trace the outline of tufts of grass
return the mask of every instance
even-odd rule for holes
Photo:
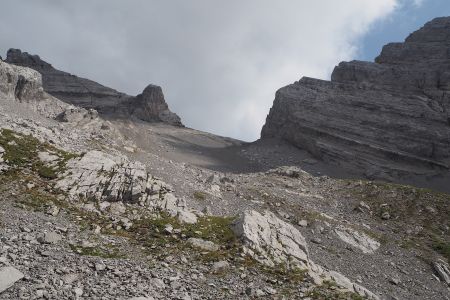
[[[368,298],[363,297],[358,294],[351,292],[343,291],[338,288],[334,282],[329,281],[325,281],[322,285],[316,287],[307,294],[310,299],[321,300],[363,300]]]
[[[78,253],[78,254],[84,256],[91,256],[100,257],[106,259],[110,259],[125,258],[126,256],[122,253],[121,253],[117,247],[110,244],[105,245],[92,247],[84,247],[73,245],[70,246],[73,252]]]
[[[5,150],[3,158],[10,167],[17,170],[28,168],[35,172],[44,179],[49,179],[49,180],[57,178],[57,174],[65,171],[65,167],[68,160],[78,157],[79,155],[71,153],[58,149],[50,144],[42,143],[38,140],[30,135],[26,135],[7,129],[0,129],[0,144]],[[46,165],[39,159],[38,154],[40,152],[48,152],[58,157],[58,158],[53,166]]]
[[[435,238],[435,239],[432,244],[432,248],[446,258],[447,262],[449,262],[450,264],[450,242],[448,241],[444,241],[440,239]]]
[[[201,191],[195,191],[193,195],[194,197],[194,199],[201,201],[207,200],[206,199],[206,193],[205,193]]]

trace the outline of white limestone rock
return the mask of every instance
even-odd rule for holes
[[[306,240],[303,236],[294,226],[279,219],[276,215],[269,211],[261,213],[253,210],[249,210],[244,212],[233,224],[233,230],[236,235],[241,238],[244,245],[244,252],[251,256],[258,261],[269,266],[285,263],[289,266],[299,267],[305,269],[308,265],[308,253]]]
[[[444,261],[440,259],[440,260],[437,261],[433,263],[433,266],[440,279],[445,283],[450,286],[450,268],[448,264]]]
[[[363,253],[368,254],[372,254],[380,247],[380,243],[376,240],[370,237],[366,234],[362,232],[357,231],[347,227],[340,226],[339,228],[335,229],[335,232],[340,239],[346,243],[356,248],[360,249]]]
[[[13,284],[24,277],[24,274],[15,268],[11,266],[8,266],[0,268],[0,293],[1,293],[12,286]]]

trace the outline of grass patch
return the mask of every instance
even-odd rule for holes
[[[448,263],[449,262],[450,264],[450,242],[441,240],[439,239],[435,239],[432,244],[432,248],[437,252],[444,256]]]
[[[125,258],[126,256],[122,253],[119,250],[116,246],[109,244],[105,245],[92,247],[85,247],[74,245],[69,246],[73,249],[71,250],[78,254],[84,256],[91,256],[100,257],[106,259],[112,259]]]
[[[79,155],[67,152],[59,149],[47,143],[42,143],[38,140],[30,135],[26,135],[7,129],[0,129],[0,146],[4,148],[5,152],[3,158],[8,165],[14,169],[18,170],[28,168],[35,172],[44,179],[49,179],[49,180],[57,178],[57,174],[65,171],[65,168],[67,161],[73,158],[79,157]],[[47,152],[57,157],[52,166],[44,164],[38,157],[38,152]]]
[[[329,281],[325,281],[322,285],[315,287],[314,289],[307,293],[307,296],[312,299],[319,300],[363,300],[368,298],[363,297],[358,294],[351,292],[347,292],[340,290],[334,282]]]
[[[194,197],[194,199],[201,201],[207,200],[206,199],[206,195],[207,197],[206,193],[205,193],[201,191],[195,191],[193,195]]]

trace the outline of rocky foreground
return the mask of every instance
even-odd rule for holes
[[[355,179],[335,179],[325,176],[314,176],[295,166],[267,168],[291,161],[282,146],[249,145],[185,128],[141,121],[137,118],[113,118],[93,109],[74,106],[47,93],[40,73],[34,70],[0,61],[0,299],[356,299],[450,299],[450,210],[448,194],[402,185]],[[212,160],[198,161],[202,157],[215,157],[217,153],[240,165],[258,165],[260,171],[227,173],[212,170]],[[136,98],[159,97],[160,90],[151,87]],[[188,148],[182,139],[205,147]],[[308,165],[317,163],[309,158]]]
[[[450,41],[450,18],[436,18],[408,37],[404,43],[392,43],[385,46],[380,56],[373,62],[356,61],[340,63],[334,70],[330,81],[306,78],[279,90],[261,133],[261,139],[279,137],[301,148],[306,149],[317,158],[330,164],[334,164],[370,179],[378,179],[417,184],[447,191],[450,171],[450,76],[450,58],[448,52]]]

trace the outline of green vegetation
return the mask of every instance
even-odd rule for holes
[[[447,241],[444,241],[440,239],[435,239],[433,242],[432,247],[435,251],[439,253],[446,258],[447,262],[449,262],[450,264],[450,243],[447,239]]]
[[[207,200],[206,199],[206,193],[205,193],[201,191],[195,191],[194,194],[193,193],[195,199],[201,201]]]
[[[344,291],[340,290],[334,282],[329,281],[325,281],[322,285],[316,287],[306,295],[312,299],[321,300],[362,300],[367,299],[353,292]]]
[[[158,218],[148,218],[135,222],[130,231],[130,233],[142,240],[148,239],[151,243],[158,239],[162,244],[174,238],[163,231],[167,225],[171,225],[180,235],[183,235],[187,238],[193,237],[205,239],[223,245],[232,245],[237,240],[231,228],[231,224],[234,218],[212,216],[199,218],[197,223],[193,224],[181,224],[176,217],[172,217],[165,213],[161,213]]]
[[[93,256],[100,257],[106,259],[125,258],[126,256],[120,252],[118,248],[116,246],[109,244],[104,245],[91,247],[85,247],[73,245],[70,246],[72,250],[80,255],[87,256]]]
[[[418,249],[423,252],[420,256],[427,260],[433,256],[432,251],[445,257],[449,262],[450,258],[450,241],[449,231],[444,229],[450,226],[450,195],[432,190],[397,184],[368,181],[363,181],[343,180],[344,186],[351,187],[350,192],[352,197],[357,201],[363,201],[372,207],[375,213],[373,217],[380,218],[384,212],[390,212],[390,219],[382,221],[386,222],[393,232],[404,235],[405,228],[411,228],[411,232],[404,239],[399,241],[399,245],[405,249]]]
[[[31,169],[43,178],[51,180],[56,178],[57,174],[64,171],[67,161],[78,156],[78,155],[61,150],[51,145],[39,142],[37,139],[29,135],[20,134],[8,129],[0,129],[0,146],[4,148],[5,152],[3,158],[9,166],[16,170],[27,168]],[[39,159],[38,154],[40,152],[46,152],[57,157],[57,158],[53,166],[46,165]]]

